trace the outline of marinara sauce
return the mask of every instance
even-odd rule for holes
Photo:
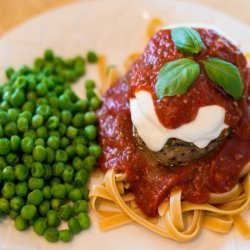
[[[249,76],[246,61],[241,51],[233,44],[225,38],[211,30],[197,29],[200,34],[204,44],[204,49],[197,55],[187,57],[177,50],[171,38],[170,30],[162,30],[153,36],[142,55],[132,66],[129,72],[107,91],[103,98],[103,107],[98,111],[99,125],[99,141],[104,150],[99,162],[99,166],[104,172],[113,167],[118,172],[126,172],[131,190],[135,195],[138,206],[148,216],[156,216],[158,207],[163,200],[167,198],[173,189],[182,189],[182,198],[195,203],[204,203],[208,201],[210,192],[220,193],[230,191],[239,180],[240,173],[250,160],[250,109],[248,103]],[[200,107],[210,105],[221,105],[226,111],[225,122],[230,128],[230,135],[219,149],[208,156],[188,164],[171,168],[154,161],[144,152],[137,148],[133,135],[133,126],[130,113],[129,99],[134,97],[134,93],[142,89],[149,91],[152,95],[156,112],[162,124],[167,128],[176,128],[195,119]],[[243,97],[237,102],[220,87],[212,82],[206,75],[202,64],[200,63],[200,74],[194,83],[186,93],[182,95],[157,99],[155,92],[155,85],[159,71],[167,62],[186,57],[191,58],[199,63],[199,60],[214,57],[220,58],[237,66],[240,72],[244,88]]]

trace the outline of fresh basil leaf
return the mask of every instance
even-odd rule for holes
[[[238,68],[234,65],[230,63],[220,59],[216,58],[209,58],[206,60],[201,60],[201,61],[204,65],[205,72],[212,81],[220,86],[229,94],[236,100],[240,99],[243,93],[243,86],[242,82]]]
[[[185,27],[179,27],[171,30],[171,36],[173,41],[175,45],[179,50],[185,54],[190,55],[197,54],[201,51],[204,46],[200,34],[195,30],[191,28]]]
[[[184,59],[179,59],[168,63],[163,66],[160,70],[156,84],[156,94],[158,98],[163,98],[161,97],[169,96],[180,95],[186,92],[196,79],[198,77],[200,70],[199,64],[192,60],[187,58],[182,58]]]

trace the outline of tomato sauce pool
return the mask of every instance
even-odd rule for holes
[[[241,171],[250,161],[250,110],[248,102],[249,88],[249,74],[245,58],[237,47],[228,40],[211,30],[197,29],[201,36],[205,47],[198,55],[188,57],[198,62],[202,59],[210,57],[217,57],[236,65],[240,72],[244,88],[243,97],[237,102],[220,87],[209,80],[204,71],[202,64],[200,64],[201,71],[199,76],[189,90],[184,95],[157,99],[155,93],[155,84],[160,68],[168,62],[181,58],[187,57],[177,50],[171,39],[170,30],[162,30],[153,36],[142,55],[132,66],[129,72],[107,91],[103,98],[103,107],[98,111],[99,125],[99,141],[104,150],[98,165],[104,172],[113,167],[118,172],[126,172],[131,190],[135,195],[138,206],[148,216],[156,216],[160,204],[170,193],[174,189],[181,189],[183,198],[193,203],[206,203],[211,192],[220,193],[228,191],[237,184]],[[142,89],[150,91],[153,97],[156,112],[162,124],[168,128],[175,128],[191,121],[195,118],[200,107],[214,104],[222,106],[226,111],[225,123],[230,126],[230,135],[219,149],[202,159],[172,169],[149,158],[146,152],[139,149],[133,136],[133,126],[130,113],[129,99],[133,97],[135,92]]]

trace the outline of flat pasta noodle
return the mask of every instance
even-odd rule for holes
[[[159,18],[157,17],[153,17],[149,22],[149,23],[147,27],[146,32],[147,39],[150,39],[159,29],[160,28],[165,25],[163,21]]]
[[[181,242],[190,241],[198,235],[202,228],[206,228],[215,232],[224,234],[229,232],[234,225],[244,238],[250,238],[250,228],[242,218],[241,213],[249,209],[250,199],[250,174],[248,173],[244,178],[243,184],[232,189],[230,200],[230,192],[221,195],[223,203],[225,195],[227,202],[216,206],[208,203],[204,204],[196,204],[181,200],[181,190],[173,190],[170,195],[169,200],[165,200],[158,208],[158,217],[153,219],[147,217],[136,207],[131,206],[131,202],[135,202],[135,196],[125,189],[121,190],[120,186],[126,183],[125,175],[118,174],[112,169],[105,174],[103,184],[99,185],[94,185],[90,194],[90,203],[93,210],[100,219],[99,225],[101,230],[106,231],[121,226],[132,223],[136,223],[143,226],[152,231],[166,238],[172,239]],[[219,194],[216,195],[217,202],[219,198]],[[240,193],[235,191],[240,189]]]

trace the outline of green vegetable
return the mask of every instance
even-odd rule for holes
[[[59,231],[59,240],[62,240],[60,241],[67,243],[65,242],[70,242],[72,238],[72,234],[71,234],[70,230],[67,229]]]
[[[96,53],[93,51],[88,51],[87,54],[87,58],[88,62],[92,63],[96,63],[98,61],[98,57]]]
[[[59,233],[57,229],[54,227],[50,227],[46,229],[44,233],[44,236],[46,240],[53,243],[58,241],[59,237]]]
[[[24,206],[23,206],[21,210],[21,215],[24,219],[29,220],[33,219],[37,212],[37,208],[33,205],[32,204],[28,204]]]
[[[220,86],[230,95],[236,100],[240,99],[243,93],[243,86],[239,70],[236,66],[230,63],[218,58],[209,58],[205,60],[201,60],[201,61],[204,65],[205,72],[212,81]]]
[[[33,230],[39,235],[43,235],[44,232],[47,228],[47,223],[45,218],[41,217],[40,217],[36,219],[33,225]]]
[[[15,226],[17,230],[22,231],[28,228],[29,224],[28,220],[24,219],[23,217],[19,215],[19,216],[16,217],[15,222]]]
[[[90,220],[88,215],[85,213],[82,212],[78,214],[77,217],[79,223],[82,229],[86,229],[89,228],[90,224]]]
[[[171,96],[184,94],[190,87],[196,79],[198,76],[200,71],[199,64],[190,59],[184,58],[183,59],[179,59],[168,63],[163,66],[160,71],[158,75],[158,78],[156,84],[156,94],[158,98],[162,98],[166,96]]]
[[[98,122],[96,115],[93,111],[100,106],[100,100],[94,92],[95,84],[92,80],[86,81],[87,99],[81,101],[67,83],[72,83],[86,72],[85,61],[82,57],[66,60],[54,55],[52,50],[48,49],[44,52],[44,57],[36,59],[33,67],[23,65],[16,71],[11,68],[5,70],[9,81],[0,87],[0,215],[6,214],[15,221],[15,225],[18,230],[25,230],[30,224],[38,235],[43,235],[49,242],[55,242],[59,239],[64,242],[69,242],[72,237],[72,231],[76,233],[82,228],[75,216],[82,212],[87,212],[87,204],[83,199],[88,199],[88,189],[86,185],[88,177],[88,172],[95,164],[99,149],[92,146],[97,144],[97,129],[94,125]],[[59,233],[57,228],[62,220],[69,221],[69,229],[63,230]],[[95,60],[90,52],[91,61]],[[90,126],[84,133],[84,127]]]
[[[202,49],[204,46],[200,34],[195,30],[191,28],[185,27],[179,27],[171,30],[171,36],[174,43],[177,48],[178,49],[185,54],[188,55],[198,54]]]
[[[35,190],[34,190],[28,194],[28,198],[27,200],[29,204],[34,204],[32,205],[38,206],[43,200],[43,192],[41,190],[37,189]]]
[[[74,234],[78,234],[82,229],[80,225],[78,220],[77,219],[73,217],[74,218],[70,218],[68,222],[68,227],[70,231]]]

